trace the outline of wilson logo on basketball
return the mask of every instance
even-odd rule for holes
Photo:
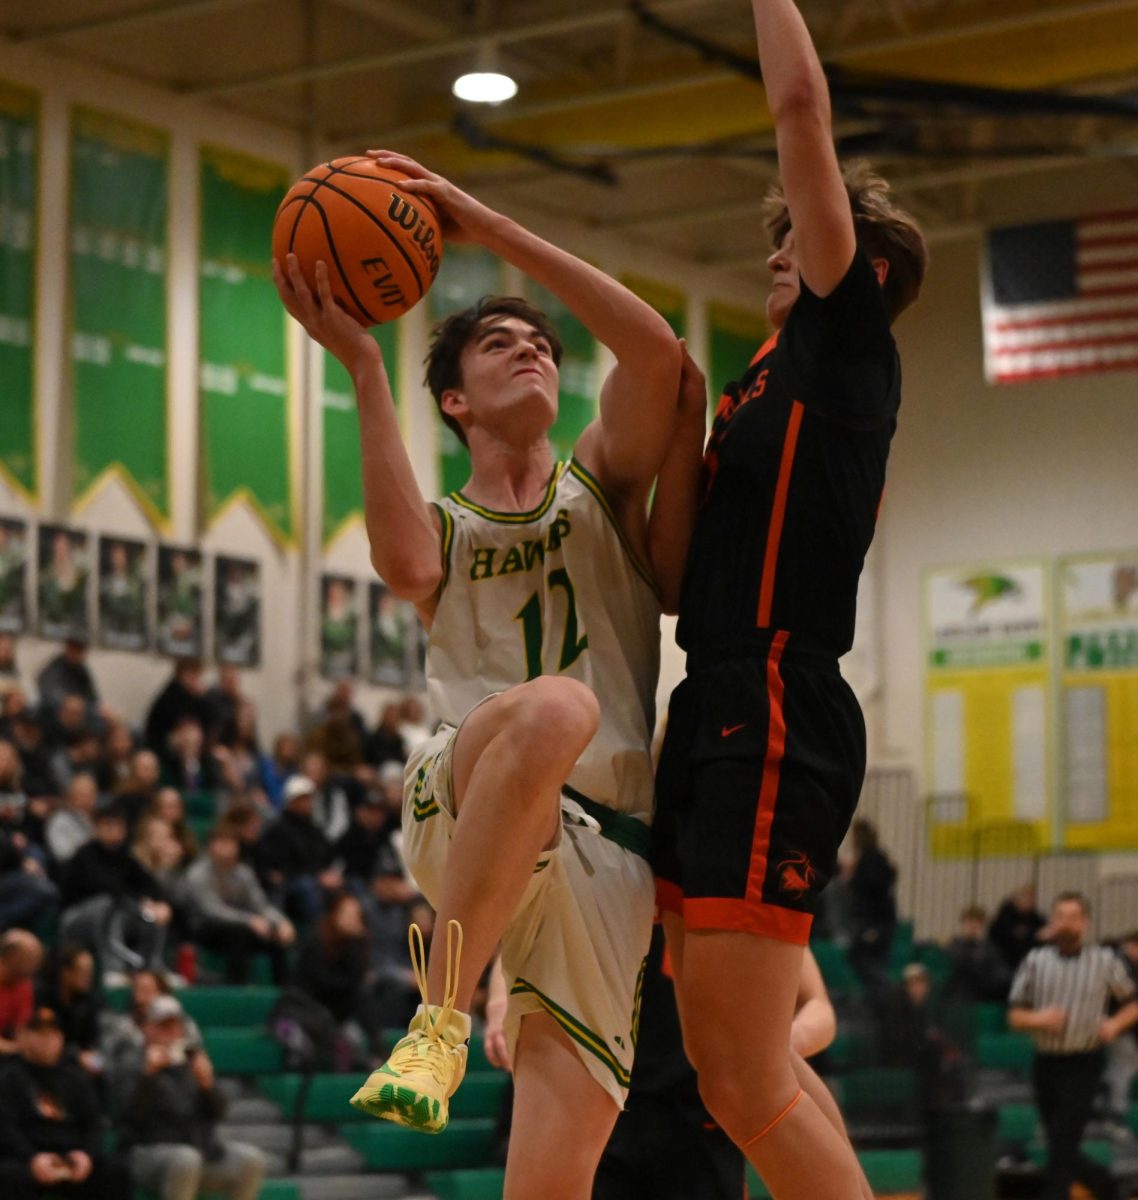
[[[437,274],[440,264],[437,249],[433,244],[435,239],[435,229],[425,221],[419,212],[405,197],[393,192],[389,204],[389,216],[403,229],[411,233],[413,242],[417,245],[426,260],[433,279]]]
[[[781,890],[795,896],[801,896],[810,889],[816,876],[816,871],[805,854],[800,852],[793,857],[782,861],[779,865],[779,885]]]

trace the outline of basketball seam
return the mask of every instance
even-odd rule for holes
[[[300,203],[302,207],[293,228],[293,239],[306,207],[310,203],[320,217],[326,236],[327,244],[339,275],[353,302],[372,324],[379,323],[378,319],[372,314],[368,307],[359,300],[342,266],[325,211],[313,192],[305,196],[296,197],[288,203]],[[294,240],[290,237],[290,251]]]
[[[382,231],[404,260],[414,276],[421,296],[425,293],[426,289],[414,263],[400,244],[398,240],[376,215],[365,205],[349,193],[328,182],[328,176],[321,180],[315,180],[306,175],[305,180],[315,184],[317,188],[326,187],[333,192],[351,203],[372,220],[376,227]]]

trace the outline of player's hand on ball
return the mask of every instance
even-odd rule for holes
[[[322,260],[315,265],[316,295],[312,293],[304,279],[297,257],[290,253],[286,261],[286,269],[282,270],[276,259],[272,260],[272,278],[285,308],[313,339],[332,353],[353,376],[358,369],[381,358],[378,345],[362,326],[336,303],[331,292],[327,266]]]
[[[444,242],[478,242],[488,230],[495,215],[492,211],[441,176],[428,170],[412,158],[396,152],[384,150],[368,150],[366,155],[382,166],[393,171],[406,172],[406,181],[399,186],[407,193],[426,197],[433,203],[439,215]]]

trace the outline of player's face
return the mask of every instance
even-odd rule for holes
[[[548,340],[527,322],[514,316],[488,320],[462,352],[461,361],[462,384],[460,389],[444,394],[444,406],[449,396],[469,414],[468,425],[484,427],[493,432],[507,434],[510,441],[543,435],[556,418],[559,375]]]
[[[799,295],[800,289],[800,277],[794,243],[794,231],[790,230],[779,248],[768,257],[767,265],[772,275],[772,287],[767,299],[767,313],[772,326],[777,329],[782,327]]]

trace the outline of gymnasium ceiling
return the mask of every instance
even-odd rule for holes
[[[710,266],[758,268],[765,252],[754,215],[757,198],[773,175],[771,128],[761,85],[743,72],[755,59],[750,7],[746,0],[645,0],[640,12],[626,0],[29,0],[2,0],[0,33],[13,41],[89,63],[304,134],[314,157],[384,145],[410,152],[492,202],[580,222]],[[844,151],[872,159],[940,241],[971,227],[1037,219],[1138,201],[1138,0],[800,0],[834,84],[836,134]],[[499,108],[464,105],[450,97],[450,82],[489,52],[519,81],[519,95]]]

